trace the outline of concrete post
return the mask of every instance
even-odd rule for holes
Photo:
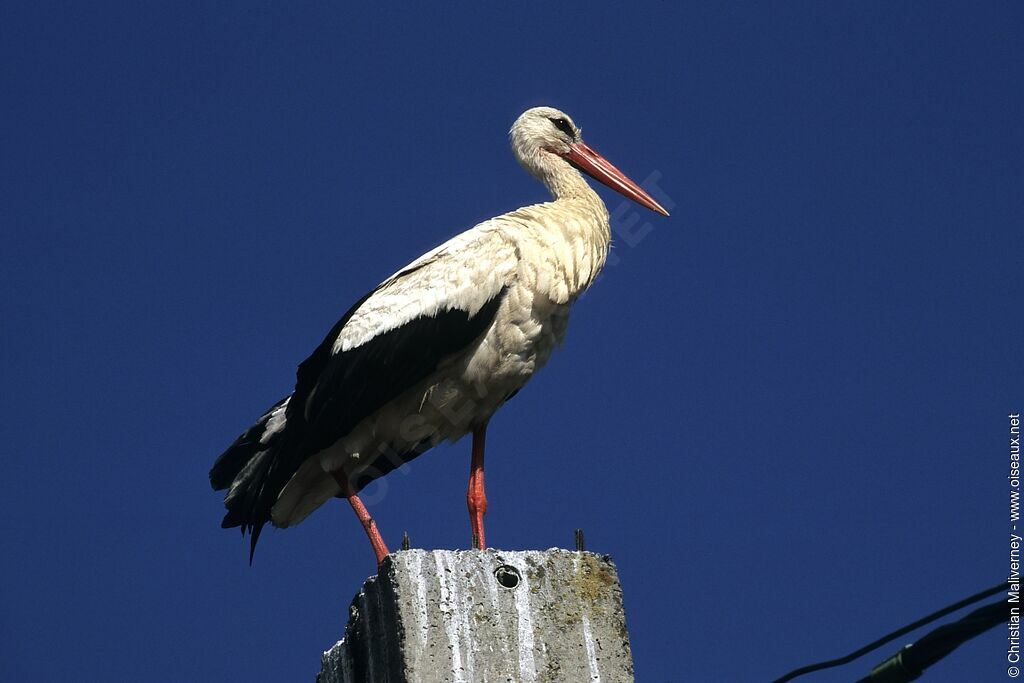
[[[387,558],[377,575],[368,579],[352,603],[344,638],[324,654],[317,683],[541,683],[599,681],[603,683],[633,682],[633,668],[617,573],[608,555],[552,549],[545,551],[398,551]]]

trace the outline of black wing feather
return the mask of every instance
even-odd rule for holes
[[[473,316],[460,309],[451,309],[430,317],[418,317],[395,329],[379,335],[363,345],[332,356],[320,372],[315,394],[308,411],[310,416],[304,443],[308,454],[312,454],[330,446],[347,434],[362,420],[433,373],[444,359],[463,349],[485,332],[490,326],[505,294],[504,288]],[[303,410],[304,406],[291,404],[288,409]]]
[[[266,416],[241,436],[218,460],[211,472],[211,481],[216,489],[236,482],[225,501],[228,511],[221,525],[251,531],[253,552],[261,529],[271,518],[271,510],[282,489],[308,458],[344,437],[362,420],[433,373],[443,360],[468,346],[490,327],[506,291],[502,289],[474,315],[456,308],[413,319],[400,327],[377,336],[360,346],[338,354],[332,353],[335,340],[357,310],[377,289],[363,297],[338,321],[314,352],[298,367],[296,387],[287,408],[285,429],[265,449],[258,446]],[[360,489],[372,480],[363,476],[355,485]],[[306,404],[315,388],[315,394],[306,420]]]

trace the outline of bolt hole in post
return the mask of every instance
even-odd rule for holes
[[[520,573],[516,568],[509,565],[502,565],[495,570],[495,577],[500,585],[508,589],[513,589],[517,587],[521,581],[521,577]]]

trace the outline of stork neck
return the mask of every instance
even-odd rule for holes
[[[603,206],[603,202],[578,170],[562,159],[558,158],[556,163],[544,169],[539,178],[556,200],[567,199],[583,200],[589,203]]]

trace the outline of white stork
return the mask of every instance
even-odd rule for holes
[[[214,490],[228,489],[222,526],[251,532],[250,563],[260,532],[267,521],[278,527],[294,526],[333,496],[345,496],[363,524],[379,564],[389,552],[357,492],[372,481],[445,440],[455,441],[469,432],[474,436],[467,498],[474,548],[485,549],[484,437],[489,419],[547,360],[566,334],[570,305],[595,279],[605,263],[611,237],[607,207],[577,171],[582,171],[651,210],[669,215],[652,197],[581,140],[579,129],[564,112],[544,106],[524,112],[510,129],[511,145],[518,162],[553,194],[553,201],[525,207],[478,224],[410,263],[362,298],[335,324],[318,348],[298,368],[295,390],[275,404],[218,458],[209,475]]]

